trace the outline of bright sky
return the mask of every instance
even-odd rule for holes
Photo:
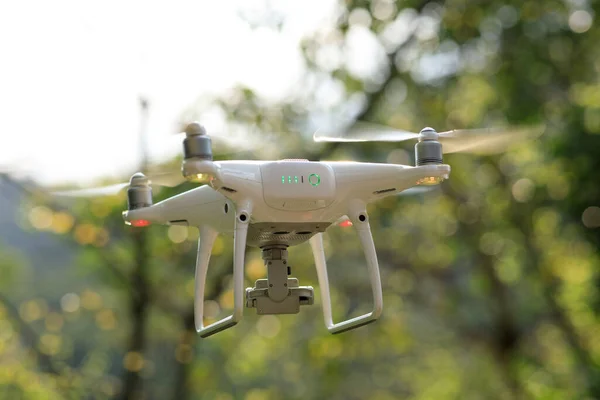
[[[139,163],[140,94],[150,100],[149,139],[152,158],[167,158],[179,150],[168,137],[173,133],[183,111],[202,96],[211,96],[239,83],[258,89],[265,95],[275,97],[283,93],[297,81],[303,69],[298,43],[302,36],[322,25],[333,12],[335,0],[273,1],[212,1],[182,0],[165,2],[151,1],[66,1],[25,0],[0,2],[0,155],[0,167],[25,171],[44,183],[75,182],[84,184],[100,177],[122,177]],[[238,16],[243,5],[244,16],[260,15],[266,4],[270,4],[288,18],[284,34],[279,34],[263,28],[254,31]],[[218,124],[217,120],[202,121],[209,130]]]

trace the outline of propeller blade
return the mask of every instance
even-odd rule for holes
[[[324,134],[322,134],[318,131],[314,133],[313,138],[314,142],[370,142],[374,141],[395,142],[419,138],[419,133],[410,132],[378,124],[360,121],[353,124],[350,129],[344,132],[343,136],[331,136]]]
[[[467,152],[484,155],[503,152],[513,143],[532,139],[542,134],[545,128],[544,124],[530,127],[478,129],[459,129],[438,133],[439,141],[443,144],[443,153]],[[419,138],[420,134],[397,129],[383,125],[362,121],[358,121],[352,125],[350,129],[340,135],[328,135],[316,131],[312,139],[316,142],[396,142]]]
[[[512,144],[536,138],[542,134],[545,128],[542,124],[538,126],[505,129],[499,128],[475,129],[461,129],[448,131],[439,133],[439,140],[442,145],[444,153],[449,153],[464,152],[482,155],[494,154],[502,152],[508,149]]]
[[[79,189],[63,191],[56,191],[50,193],[54,196],[69,197],[91,197],[106,196],[117,195],[118,193],[129,185],[129,181],[124,183],[122,183],[101,187],[89,188],[83,189]]]
[[[213,154],[216,158],[227,157],[250,157],[258,159],[267,158],[280,157],[281,149],[290,136],[290,132],[271,132],[267,133],[256,130],[237,128],[226,134],[220,131],[215,133],[210,132],[207,134],[211,137]],[[181,154],[181,147],[185,136],[185,132],[178,132],[171,135],[163,140],[165,145]]]
[[[159,173],[147,175],[151,185],[154,185],[166,187],[175,187],[187,181],[183,176],[181,171],[173,171],[171,172]]]
[[[89,197],[115,196],[130,185],[130,181],[121,183],[99,187],[50,192],[53,196],[66,197],[80,197],[84,198]],[[151,174],[146,176],[152,186],[175,187],[185,182],[185,180],[180,171],[176,172],[171,172]]]

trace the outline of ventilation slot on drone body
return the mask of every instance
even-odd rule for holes
[[[384,189],[378,190],[373,192],[373,194],[377,195],[390,192],[396,191],[396,188],[387,188],[389,189]]]
[[[418,161],[418,165],[436,164],[440,164],[444,161],[442,159],[438,158],[434,158],[430,157],[432,158],[420,158]]]
[[[223,186],[222,189],[227,192],[231,193],[235,193],[238,192],[234,189],[227,187]]]

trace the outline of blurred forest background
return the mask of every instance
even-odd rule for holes
[[[291,95],[275,102],[239,86],[217,98],[202,97],[181,114],[181,124],[201,118],[207,106],[220,108],[233,128],[248,129],[270,145],[270,157],[413,163],[411,144],[313,144],[310,136],[315,129],[340,129],[362,119],[418,132],[423,126],[445,129],[544,123],[546,132],[533,142],[516,143],[509,152],[497,156],[447,155],[444,160],[453,167],[451,177],[434,193],[385,199],[369,208],[384,286],[384,314],[377,323],[333,337],[324,327],[318,289],[314,305],[293,316],[258,316],[250,309],[237,327],[204,340],[195,335],[192,306],[197,228],[153,226],[140,230],[123,225],[124,196],[70,201],[43,196],[46,188],[2,174],[0,188],[0,399],[371,399],[600,399],[600,179],[600,29],[595,20],[600,4],[592,0],[465,1],[376,0],[339,2],[335,20],[312,33],[301,43],[307,70]],[[336,319],[369,309],[371,296],[359,243],[352,231],[333,226],[326,235]],[[215,247],[209,273],[207,307],[209,320],[225,315],[231,307],[232,239],[220,238]],[[309,245],[290,249],[290,261],[301,284],[318,286]],[[257,29],[285,31],[286,19],[268,10],[247,22]],[[266,274],[258,250],[249,248],[246,266],[247,287]],[[155,191],[155,202],[194,186]],[[147,165],[148,170],[179,166],[178,159],[164,165]],[[241,154],[225,150],[214,158],[238,158]],[[142,116],[153,107],[143,103]]]

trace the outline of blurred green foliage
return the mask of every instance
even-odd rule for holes
[[[4,247],[0,255],[0,398],[95,398],[294,399],[585,399],[600,398],[600,228],[600,186],[596,175],[600,165],[599,29],[594,19],[600,9],[597,2],[583,0],[447,2],[378,0],[341,2],[336,22],[325,26],[302,44],[308,69],[296,92],[274,105],[244,87],[213,100],[233,122],[266,132],[307,131],[321,126],[332,128],[359,118],[417,131],[428,124],[440,129],[545,123],[545,135],[530,143],[518,143],[506,154],[493,157],[447,155],[453,174],[438,192],[414,197],[387,198],[369,208],[384,284],[384,316],[377,323],[334,337],[323,326],[320,299],[294,316],[257,316],[249,309],[242,324],[208,339],[198,339],[193,328],[193,282],[197,228],[151,226],[145,230],[147,256],[140,265],[134,229],[122,225],[123,198],[44,204],[36,200],[23,206],[22,228],[61,236],[65,248],[77,255],[59,273],[38,283],[30,268],[22,269],[24,256]],[[368,309],[371,295],[354,232],[334,227],[325,235],[337,319]],[[281,142],[281,156],[411,163],[411,148],[403,145],[357,144],[316,146],[307,134],[273,136]],[[231,238],[220,238],[212,254],[207,304],[208,320],[216,320],[231,308]],[[301,284],[317,285],[310,248],[305,244],[290,250],[290,261]],[[246,266],[247,287],[266,273],[257,249],[249,249]],[[132,345],[135,305],[144,305],[143,347]],[[187,187],[157,192],[155,201],[183,191]],[[125,389],[134,375],[140,379],[132,389]],[[31,295],[22,289],[32,285],[36,288]],[[194,108],[185,117],[202,113]]]

